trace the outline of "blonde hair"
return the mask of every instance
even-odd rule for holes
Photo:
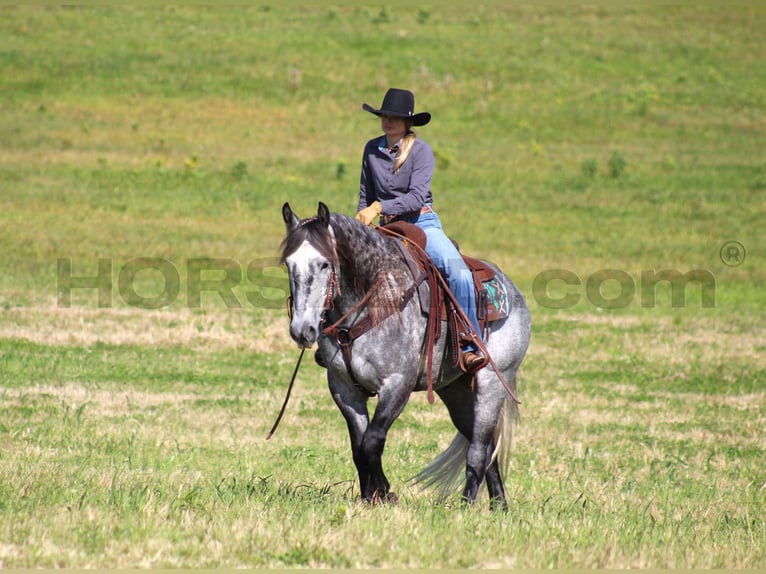
[[[417,136],[415,132],[411,129],[412,125],[411,120],[407,120],[406,126],[407,130],[405,135],[402,139],[399,150],[399,152],[393,167],[393,172],[396,174],[407,159]]]

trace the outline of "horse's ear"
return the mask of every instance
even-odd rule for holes
[[[282,208],[283,219],[286,225],[288,231],[292,230],[300,221],[298,217],[292,210],[288,202],[285,202]]]
[[[328,208],[321,200],[318,204],[318,209],[317,216],[321,224],[326,227],[329,225],[330,219],[330,212]]]

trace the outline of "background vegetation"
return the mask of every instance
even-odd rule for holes
[[[756,5],[720,7],[425,7],[406,10],[372,7],[3,8],[0,17],[0,463],[0,567],[766,567],[766,421],[763,224],[766,213],[764,143],[766,124],[766,10]],[[533,309],[534,335],[521,383],[522,415],[508,487],[512,510],[506,515],[489,513],[485,498],[473,509],[418,491],[405,482],[447,445],[454,433],[443,408],[416,396],[390,435],[384,462],[401,498],[397,506],[370,508],[360,503],[344,425],[326,391],[321,370],[306,360],[288,415],[274,439],[264,442],[298,353],[287,337],[283,276],[273,262],[283,232],[279,208],[286,200],[303,216],[314,212],[318,199],[346,214],[355,209],[361,148],[380,126],[359,104],[378,104],[388,86],[409,87],[435,120],[419,131],[436,153],[435,203],[445,226],[466,252],[496,261],[517,281]],[[126,302],[118,277],[131,259],[164,258],[178,271],[179,293],[154,310]],[[213,291],[191,306],[187,266],[200,258],[224,259],[242,273],[233,292],[241,306],[228,305]],[[682,305],[674,307],[669,284],[657,285],[654,305],[642,304],[641,273],[662,270],[704,270],[714,277],[715,306],[703,306],[704,288],[690,282]],[[96,276],[100,257],[111,262],[111,298],[100,306],[95,289],[73,289],[70,307],[60,304],[57,260],[70,260],[75,277]],[[624,272],[631,282],[604,281],[601,292],[608,301],[635,288],[618,308],[596,307],[588,296],[586,281],[604,268]],[[540,274],[553,268],[573,273],[582,284],[550,283],[547,297],[576,296],[576,304],[555,310],[533,286]],[[160,297],[167,285],[156,271],[143,270],[132,284],[140,298]],[[734,240],[746,248],[744,262],[721,257],[721,247]]]

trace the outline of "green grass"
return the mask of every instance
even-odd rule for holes
[[[309,363],[303,368],[288,416],[272,441],[264,441],[290,371],[292,354],[248,355],[172,347],[146,352],[126,345],[65,349],[13,339],[2,343],[2,362],[9,377],[3,393],[3,514],[20,518],[4,522],[5,558],[10,565],[167,566],[388,566],[412,563],[458,567],[524,564],[542,566],[697,566],[756,565],[762,563],[766,528],[763,515],[763,389],[756,386],[762,374],[730,367],[732,377],[720,372],[714,356],[685,362],[683,371],[672,371],[668,360],[645,364],[633,359],[584,360],[603,371],[578,369],[563,353],[540,348],[529,356],[524,383],[524,407],[509,483],[512,511],[507,515],[488,514],[484,498],[477,508],[466,509],[452,501],[444,505],[404,484],[453,434],[445,414],[418,397],[394,427],[385,457],[402,502],[394,508],[370,508],[357,501],[353,466],[347,452],[344,424],[327,396],[319,369]],[[586,354],[618,355],[610,342],[621,338],[622,327],[605,322],[575,331],[558,330],[561,349],[599,348]],[[650,355],[651,344],[672,344],[674,337],[645,327],[632,329],[634,345]],[[483,541],[447,555],[433,550],[468,532]],[[688,350],[703,352],[702,344],[688,341]],[[712,373],[729,385],[712,384]],[[394,546],[408,558],[391,555]],[[539,371],[549,380],[534,380]],[[153,561],[141,562],[151,550]]]
[[[375,7],[272,7],[3,8],[0,20],[0,487],[0,568],[162,567],[479,567],[766,568],[765,336],[766,278],[761,242],[766,205],[766,166],[762,153],[766,103],[763,7],[444,7],[409,10]],[[522,410],[508,483],[509,514],[489,512],[485,493],[474,509],[418,490],[406,482],[447,445],[454,433],[445,410],[417,395],[392,429],[384,460],[400,504],[374,508],[361,504],[344,423],[327,392],[323,372],[307,356],[286,416],[272,441],[264,441],[280,405],[298,353],[287,336],[284,275],[274,263],[283,233],[279,207],[288,200],[300,215],[311,215],[320,199],[337,212],[354,212],[361,149],[379,125],[359,104],[376,104],[388,86],[409,87],[435,120],[418,131],[434,148],[437,164],[433,185],[439,217],[465,252],[495,261],[513,276],[530,303],[535,328],[520,387]],[[126,301],[119,274],[137,258],[163,259],[177,272],[178,296],[154,311]],[[209,291],[194,308],[190,264],[212,257],[240,271],[234,308]],[[703,288],[690,282],[678,307],[668,284],[657,284],[655,306],[642,305],[642,274],[667,270],[713,274],[715,305],[704,306]],[[58,259],[71,260],[74,277],[95,277],[99,258],[111,261],[109,305],[99,308],[95,289],[73,289],[69,307],[58,306]],[[635,293],[616,309],[595,306],[586,282],[603,270],[621,271]],[[549,297],[576,296],[571,306],[550,309],[532,288],[537,277],[550,269],[566,270],[577,284],[551,283]],[[133,286],[140,297],[152,298],[169,286],[156,269],[140,271]],[[726,266],[719,253],[727,241],[740,241],[748,251],[740,266]],[[619,286],[605,281],[601,296],[619,297]],[[220,281],[220,265],[202,278]]]

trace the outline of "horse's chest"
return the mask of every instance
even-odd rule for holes
[[[327,366],[337,378],[344,381],[348,386],[361,390],[372,396],[378,394],[387,384],[403,384],[415,387],[418,373],[418,355],[417,346],[407,341],[407,337],[402,335],[391,341],[386,341],[383,331],[378,329],[366,336],[360,338],[351,345],[345,346],[328,338],[320,340],[320,351],[327,359]]]

